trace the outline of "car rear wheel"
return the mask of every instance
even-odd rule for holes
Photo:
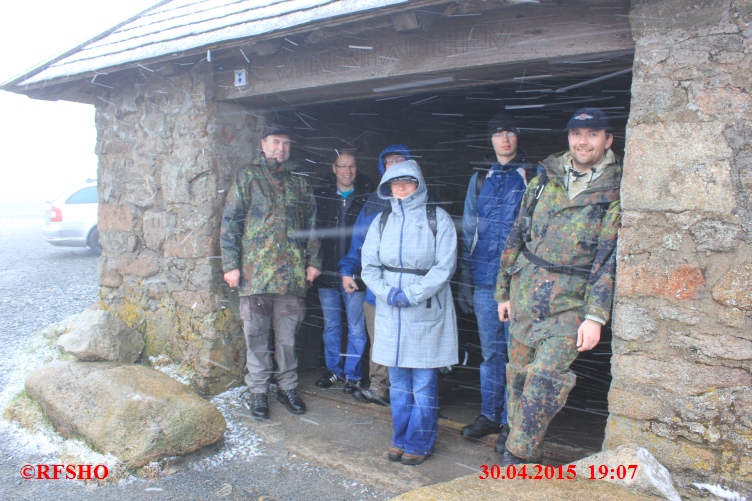
[[[102,254],[102,247],[99,242],[99,236],[98,227],[94,227],[89,234],[87,242],[87,246],[98,256]]]

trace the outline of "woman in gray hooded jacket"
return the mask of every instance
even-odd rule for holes
[[[457,247],[456,229],[451,218],[442,208],[435,208],[435,234],[429,223],[427,207],[427,189],[419,166],[414,160],[394,164],[384,175],[378,189],[380,198],[391,201],[391,212],[382,227],[382,216],[377,216],[370,226],[362,251],[362,279],[376,297],[375,335],[372,355],[374,362],[387,366],[392,386],[390,390],[394,432],[388,459],[414,465],[422,463],[433,451],[438,425],[438,368],[456,364],[458,360],[456,315],[449,280],[455,271]]]

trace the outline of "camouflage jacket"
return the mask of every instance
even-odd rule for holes
[[[525,242],[522,220],[538,186],[540,177],[533,178],[526,190],[519,215],[511,231],[502,254],[495,299],[500,302],[512,300],[511,334],[525,336],[520,341],[530,345],[548,335],[577,335],[577,329],[587,315],[605,321],[609,320],[615,277],[617,232],[621,221],[619,188],[622,171],[618,156],[590,186],[570,201],[563,181],[566,177],[562,153],[551,156],[541,163],[548,173],[549,181],[538,202],[531,223],[531,241],[526,245],[538,257],[557,264],[591,267],[589,277],[550,272],[532,264],[522,253]]]
[[[242,270],[238,293],[242,296],[271,293],[306,296],[305,268],[309,266],[320,268],[319,243],[311,231],[315,228],[316,206],[312,190],[304,177],[293,173],[297,166],[295,162],[288,160],[279,165],[273,160],[267,160],[262,153],[253,163],[242,170],[228,193],[222,220],[220,237],[223,271],[227,272],[236,268]]]

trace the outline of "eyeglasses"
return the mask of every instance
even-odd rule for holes
[[[515,138],[517,135],[517,133],[513,131],[498,131],[493,134],[494,136],[498,135],[502,137],[511,138]]]
[[[345,169],[356,170],[358,166],[354,165],[343,165],[335,164],[335,167],[340,170],[347,170]]]
[[[395,180],[390,182],[390,186],[394,188],[405,188],[411,186],[416,186],[419,184],[418,183],[414,181],[404,180]]]
[[[384,164],[387,165],[391,165],[396,163],[403,162],[407,160],[406,157],[402,156],[394,156],[387,158],[384,160]]]

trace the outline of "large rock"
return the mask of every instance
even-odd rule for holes
[[[632,445],[623,445],[615,449],[602,452],[585,458],[574,463],[578,472],[597,478],[603,477],[604,481],[620,484],[647,495],[662,497],[671,501],[682,501],[673,484],[668,470],[657,461],[646,449]],[[622,479],[617,478],[625,471]],[[635,469],[628,468],[636,465]],[[624,470],[619,469],[623,466]]]
[[[218,410],[188,387],[153,369],[138,365],[126,365],[113,362],[88,363],[84,362],[54,362],[29,373],[25,385],[27,393],[37,401],[60,433],[67,437],[81,437],[101,452],[113,454],[131,467],[140,467],[164,457],[186,454],[222,439],[226,426],[225,420]]]
[[[104,311],[87,309],[81,314],[73,325],[70,331],[59,338],[57,343],[59,350],[71,354],[81,361],[114,361],[132,363],[137,360],[145,345],[143,337],[139,332],[131,328],[121,320]]]

